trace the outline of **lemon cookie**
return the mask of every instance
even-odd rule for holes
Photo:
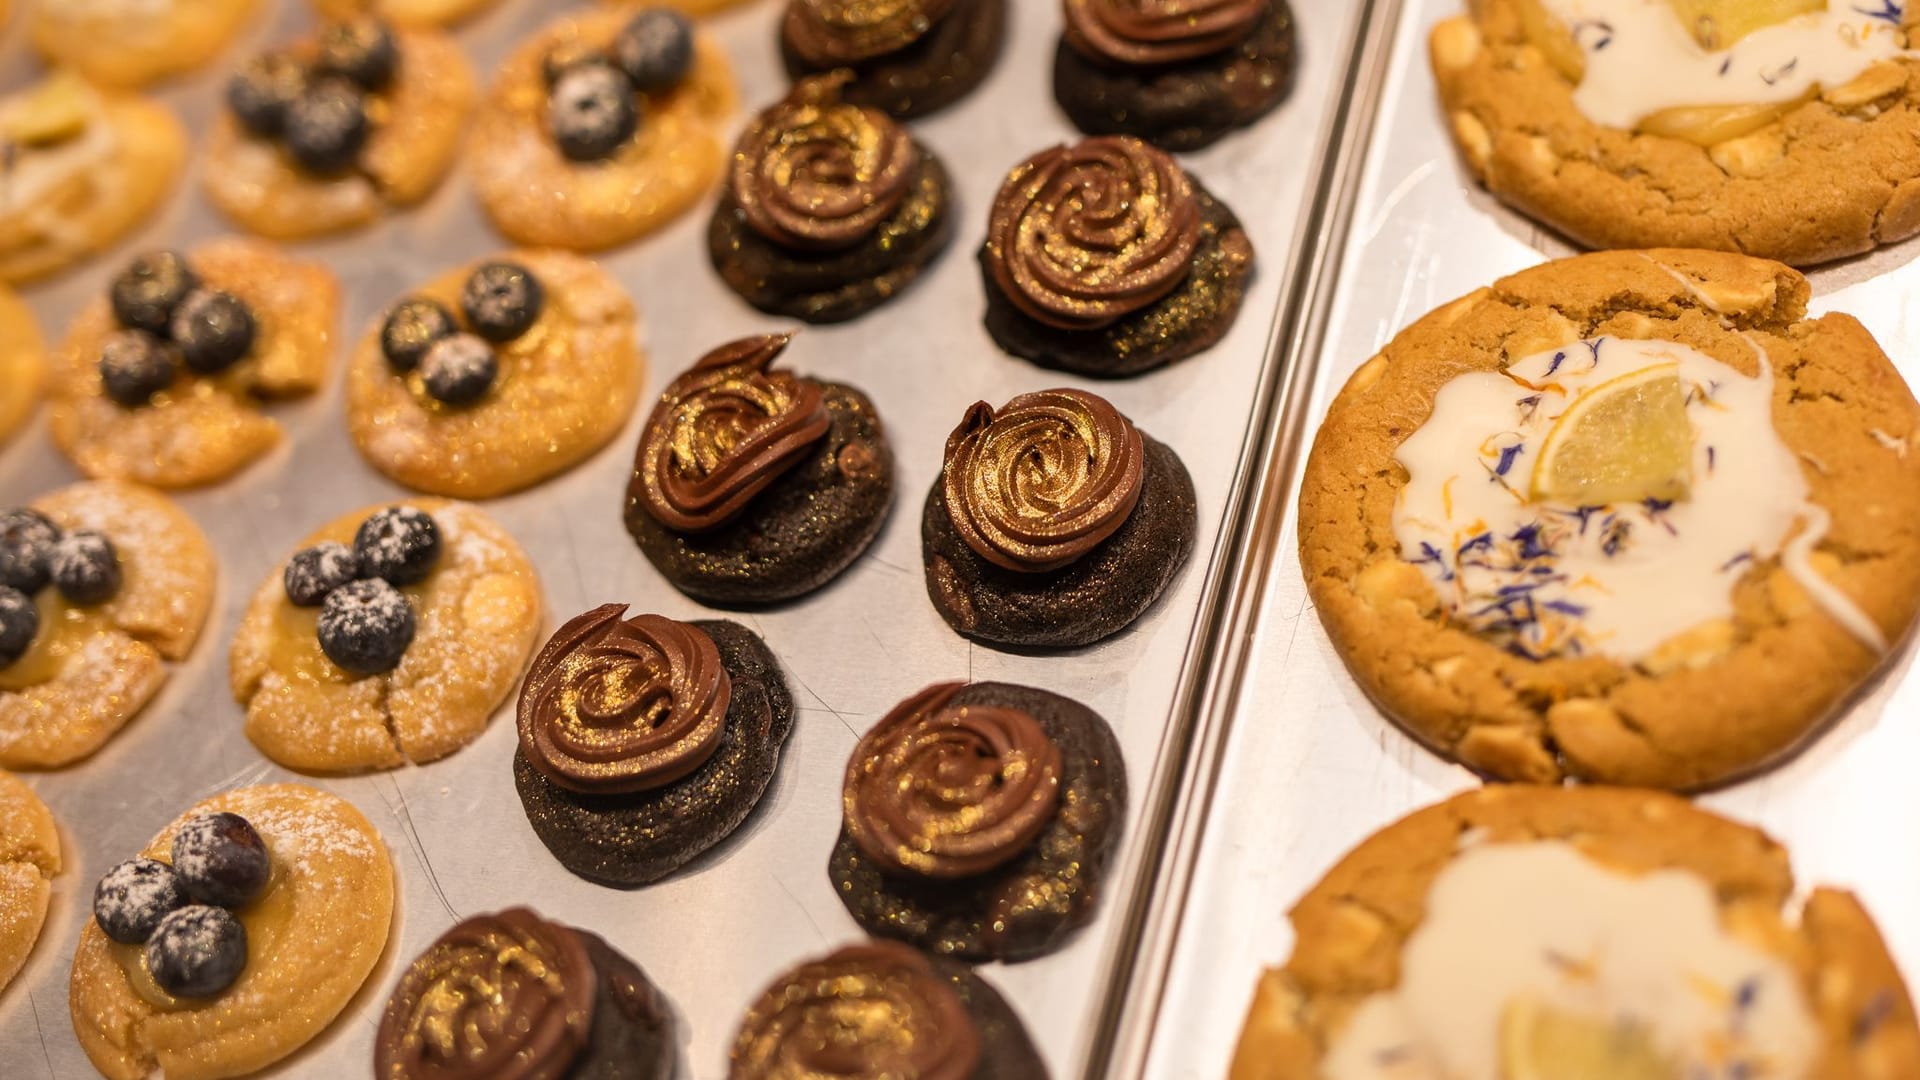
[[[521,251],[451,271],[396,303],[356,349],[349,374],[347,418],[356,445],[371,464],[397,481],[418,490],[451,497],[488,498],[525,488],[574,466],[617,435],[638,401],[645,365],[637,340],[635,307],[617,283],[593,263],[565,252]]]
[[[96,85],[132,88],[195,69],[224,48],[258,8],[257,0],[52,0],[33,5],[28,28],[34,46],[49,63],[70,66]]]
[[[340,287],[330,272],[318,264],[295,260],[262,243],[232,239],[211,242],[187,254],[154,251],[134,259],[113,282],[106,297],[96,301],[78,316],[53,360],[51,435],[79,470],[95,477],[125,479],[171,489],[211,484],[237,472],[279,443],[280,425],[260,411],[267,402],[310,394],[326,382],[340,302]]]
[[[376,19],[366,18],[325,25],[316,36],[255,58],[234,75],[227,89],[227,107],[213,126],[207,151],[206,190],[213,203],[247,230],[272,238],[299,239],[343,231],[371,223],[390,209],[414,206],[435,191],[451,168],[476,95],[472,73],[460,49],[443,34],[419,29],[395,29]]]
[[[1582,243],[1607,249],[1665,244],[1735,251],[1805,266],[1863,252],[1920,230],[1920,64],[1911,55],[1904,4],[1785,0],[1478,0],[1471,15],[1444,20],[1431,32],[1431,59],[1453,136],[1474,176],[1500,199]]]
[[[474,507],[437,500],[417,500],[345,515],[314,534],[256,593],[236,635],[229,661],[234,696],[246,707],[246,735],[264,754],[288,768],[324,772],[388,768],[445,757],[479,736],[527,664],[541,621],[541,596],[534,568],[514,540]]]
[[[25,963],[43,926],[50,898],[50,879],[62,870],[62,856],[57,830],[51,814],[30,788],[11,774],[0,772],[0,992],[4,990]]]
[[[236,789],[202,801],[160,832],[137,860],[113,868],[95,893],[95,917],[81,930],[70,979],[70,1007],[75,1033],[95,1068],[114,1080],[164,1075],[169,1080],[208,1080],[251,1073],[281,1060],[314,1038],[343,1010],[373,969],[386,944],[394,905],[393,870],[384,842],[364,816],[345,800],[305,785],[283,784]]]
[[[1332,405],[1303,478],[1300,551],[1310,590],[1331,637],[1364,689],[1392,716],[1435,750],[1494,777],[1552,783],[1566,778],[1692,789],[1750,772],[1802,743],[1880,665],[1920,607],[1920,406],[1866,329],[1846,314],[1807,319],[1808,282],[1781,264],[1707,251],[1594,254],[1538,267],[1486,287],[1423,318],[1359,368]]]
[[[415,27],[430,27],[445,26],[461,22],[493,7],[499,0],[313,0],[313,7],[324,17],[336,20],[345,20],[368,15],[377,16],[395,25]]]
[[[1491,787],[1418,812],[1372,836],[1334,868],[1290,913],[1297,941],[1289,963],[1262,976],[1229,1076],[1234,1080],[1532,1080],[1770,1077],[1779,1080],[1893,1080],[1920,1075],[1920,1033],[1908,993],[1874,923],[1851,893],[1816,887],[1802,909],[1792,907],[1793,882],[1786,852],[1766,836],[1663,794],[1634,790]]]
[[[70,71],[56,71],[35,85],[0,99],[0,150],[8,160],[7,182],[0,192],[0,282],[20,283],[43,278],[118,241],[153,213],[173,189],[185,164],[186,135],[172,112],[139,96],[95,88]]]
[[[31,309],[12,291],[0,286],[0,443],[4,443],[25,424],[39,400],[45,379],[45,344]]]
[[[213,549],[193,521],[165,497],[134,485],[107,482],[78,484],[46,495],[27,507],[0,515],[0,692],[0,768],[53,768],[91,755],[146,705],[167,679],[166,661],[181,661],[192,651],[212,603],[216,572]]]
[[[661,226],[706,198],[719,181],[726,156],[724,125],[737,106],[737,89],[721,46],[666,9],[627,5],[592,10],[562,19],[536,34],[506,61],[477,121],[468,156],[473,182],[487,215],[504,234],[522,244],[595,251],[627,243]]]

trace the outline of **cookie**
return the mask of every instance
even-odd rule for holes
[[[892,942],[875,941],[845,947],[792,969],[770,985],[746,1014],[732,1048],[729,1076],[738,1080],[771,1080],[776,1077],[829,1075],[853,1077],[907,1076],[959,1080],[1044,1080],[1048,1073],[1021,1021],[997,991],[963,964],[926,956]]]
[[[1197,529],[1197,504],[1191,478],[1174,450],[1144,434],[1103,399],[1081,390],[1060,389],[1019,395],[997,411],[982,401],[974,405],[948,440],[943,468],[924,505],[921,533],[927,591],[937,611],[957,632],[988,645],[1042,648],[1082,647],[1118,633],[1144,614],[1168,587],[1192,550]]]
[[[641,551],[673,586],[711,606],[751,607],[792,599],[823,587],[855,561],[875,538],[891,505],[894,455],[872,402],[856,388],[771,369],[792,336],[770,335],[737,341],[712,352],[667,387],[642,433],[626,501],[625,522]]]
[[[76,762],[100,748],[153,698],[168,678],[166,663],[184,661],[198,639],[213,599],[217,568],[210,543],[191,518],[165,497],[130,484],[104,482],[76,484],[34,500],[27,515],[17,510],[0,519],[0,563],[16,597],[0,601],[0,636],[26,648],[0,669],[0,768],[55,768]],[[26,639],[11,638],[24,610],[33,624]],[[105,557],[76,558],[76,548],[91,548]],[[76,589],[76,582],[89,582],[109,589]],[[83,535],[93,542],[66,543]]]
[[[780,33],[781,52],[788,73],[794,80],[844,70],[854,76],[843,92],[847,103],[881,109],[902,120],[918,119],[943,109],[971,93],[996,66],[1007,32],[1008,0],[885,0],[879,4],[863,0],[789,0]]]
[[[168,489],[190,488],[222,481],[261,457],[281,442],[281,426],[261,410],[268,403],[315,394],[327,381],[341,301],[340,284],[325,266],[298,260],[258,241],[216,240],[185,254],[154,251],[124,267],[106,295],[94,301],[75,319],[53,359],[50,432],[55,443],[82,472],[96,478],[128,480]]]
[[[194,819],[209,814],[238,815],[262,839],[271,870],[262,895],[232,913],[243,930],[244,967],[229,988],[203,997],[178,997],[161,988],[161,979],[174,986],[175,957],[162,956],[158,968],[149,963],[155,950],[109,940],[96,918],[81,930],[70,979],[70,1006],[75,1033],[93,1065],[110,1080],[135,1080],[161,1073],[173,1080],[207,1080],[256,1072],[290,1055],[322,1032],[354,997],[377,963],[387,941],[394,905],[393,869],[384,843],[366,818],[347,801],[298,783],[239,788],[204,800],[161,831],[141,855],[181,871],[176,835]],[[174,912],[170,920],[224,910],[202,907]],[[211,934],[202,940],[231,941]],[[203,926],[213,919],[189,919]]]
[[[51,879],[62,871],[62,854],[57,829],[49,811],[29,787],[12,775],[0,771],[0,993],[5,989],[27,960],[43,926],[51,895]]]
[[[1488,787],[1418,812],[1372,836],[1334,868],[1290,913],[1298,944],[1287,965],[1263,975],[1229,1075],[1234,1080],[1307,1080],[1314,1077],[1787,1076],[1887,1080],[1920,1072],[1920,1033],[1908,994],[1873,922],[1851,894],[1820,887],[1798,908],[1786,852],[1766,836],[1666,795],[1636,790]]]
[[[46,378],[45,343],[31,309],[12,291],[0,285],[0,445],[4,443],[27,423],[39,401]]]
[[[0,98],[0,139],[9,153],[7,191],[0,203],[0,282],[18,284],[42,279],[118,242],[150,216],[175,188],[187,155],[186,134],[170,110],[136,95],[95,88],[70,72],[56,71],[32,86]]]
[[[815,323],[845,322],[875,308],[903,292],[946,247],[952,236],[952,183],[940,159],[882,111],[841,102],[842,74],[801,80],[787,99],[760,114],[736,145],[727,184],[710,224],[707,241],[713,263],[730,288],[758,309]]]
[[[71,68],[99,87],[135,88],[196,69],[224,49],[258,10],[257,0],[161,0],[130,5],[118,0],[64,0],[60,2],[33,5],[27,24],[34,49],[51,65]]]
[[[668,1004],[639,967],[593,933],[546,920],[527,908],[467,918],[444,933],[410,965],[389,998],[375,1039],[375,1080],[450,1080],[456,1078],[592,1077],[607,1080],[671,1080],[675,1061],[674,1024]]]
[[[1286,0],[1228,0],[1220,3],[1178,4],[1149,8],[1122,0],[1065,0],[1065,31],[1056,52],[1053,73],[1054,97],[1077,127],[1089,135],[1133,135],[1168,151],[1198,151],[1239,128],[1253,124],[1283,102],[1292,88],[1296,67],[1295,23]]]
[[[397,26],[416,27],[443,27],[461,23],[491,9],[498,0],[313,0],[314,9],[324,18],[340,21],[367,16],[375,16]]]
[[[625,889],[665,878],[732,834],[747,818],[770,784],[794,720],[794,706],[779,665],[762,640],[737,624],[721,621],[681,623],[651,614],[624,619],[625,605],[612,604],[584,614],[564,626],[538,655],[521,694],[518,713],[520,744],[513,763],[514,783],[534,831],[565,868],[588,881]]]
[[[1042,366],[1098,377],[1127,377],[1205,352],[1227,334],[1240,310],[1254,265],[1253,245],[1237,218],[1167,154],[1132,137],[1101,137],[1041,152],[1012,170],[995,199],[986,242],[978,253],[987,295],[986,328],[1001,349]]]
[[[533,648],[543,615],[537,572],[516,542],[477,508],[429,498],[349,513],[308,537],[298,554],[264,581],[246,611],[231,649],[229,673],[232,694],[246,709],[245,733],[261,752],[287,768],[315,772],[344,772],[432,762],[477,739],[515,684]],[[313,562],[325,564],[328,572],[314,573]]]
[[[432,30],[397,28],[371,18],[324,25],[317,35],[256,57],[233,75],[227,87],[226,104],[208,136],[205,190],[213,204],[247,231],[275,239],[306,239],[367,226],[390,211],[417,205],[435,191],[452,168],[476,95],[472,72],[456,43]]]
[[[523,489],[574,467],[608,442],[622,429],[640,396],[646,361],[637,342],[637,312],[621,286],[592,262],[564,252],[514,251],[447,273],[410,294],[369,331],[355,351],[348,376],[347,422],[356,444],[369,463],[401,484],[424,492],[460,498],[490,498]],[[428,301],[426,308],[400,309],[416,301]],[[429,355],[436,344],[446,355]]]
[[[1808,282],[1780,264],[1720,253],[1658,251],[1593,255],[1539,266],[1480,290],[1418,321],[1358,370],[1331,406],[1303,478],[1299,551],[1310,592],[1332,639],[1364,690],[1392,717],[1434,750],[1493,777],[1549,783],[1570,779],[1691,790],[1753,772],[1806,741],[1877,668],[1920,611],[1920,459],[1910,453],[1920,406],[1867,331],[1846,314],[1807,319]]]
[[[666,36],[691,35],[692,51],[661,48],[648,33],[627,31],[640,19],[657,20],[666,12],[654,8],[605,6],[562,18],[526,41],[503,65],[476,122],[468,157],[474,188],[495,227],[519,244],[589,251],[621,246],[660,228],[707,197],[721,176],[725,154],[722,130],[737,107],[738,93],[723,49],[704,32],[682,28]]]

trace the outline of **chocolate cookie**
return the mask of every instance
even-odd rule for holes
[[[464,920],[447,931],[411,964],[390,996],[376,1036],[374,1072],[376,1080],[528,1080],[536,1076],[579,1080],[668,1080],[675,1069],[674,1024],[666,1003],[641,969],[595,934],[548,921],[526,908],[516,908]]]
[[[648,559],[676,588],[705,604],[746,607],[791,599],[822,587],[849,566],[874,539],[892,502],[893,455],[872,402],[860,390],[769,369],[791,340],[791,335],[771,335],[738,341],[714,351],[668,387],[641,437],[626,503],[626,527]]]
[[[1286,0],[1176,0],[1147,11],[1123,0],[1066,0],[1066,29],[1056,52],[1053,78],[1056,99],[1081,131],[1095,135],[1131,134],[1171,151],[1194,151],[1209,145],[1233,130],[1251,124],[1279,105],[1292,89],[1296,63],[1294,22]]]
[[[1132,137],[1101,137],[1041,152],[1014,169],[995,199],[987,241],[979,253],[987,294],[986,328],[1002,349],[1042,366],[1102,377],[1130,376],[1201,353],[1222,339],[1239,313],[1255,258],[1251,242],[1233,211],[1215,199],[1168,155]]]
[[[761,310],[818,323],[845,321],[871,310],[904,291],[946,247],[952,235],[950,179],[940,160],[881,110],[841,103],[842,74],[803,80],[788,99],[761,113],[736,146],[729,181],[709,228],[709,250],[717,271],[734,291]]]
[[[1103,399],[1082,391],[1061,389],[1018,396],[997,413],[984,402],[975,404],[948,441],[942,476],[929,493],[922,519],[922,545],[929,598],[956,631],[987,644],[1023,647],[1071,647],[1092,644],[1124,629],[1154,604],[1185,561],[1196,539],[1197,507],[1192,481],[1175,451],[1142,433]]]
[[[1104,720],[1082,704],[1038,689],[996,683],[934,685],[898,706],[864,736],[849,762],[843,789],[843,828],[828,870],[842,903],[869,934],[902,939],[931,953],[974,961],[1031,959],[1053,951],[1092,916],[1107,857],[1118,839],[1125,813],[1127,784],[1118,744]]]
[[[1021,1021],[996,990],[961,963],[925,956],[897,943],[874,941],[844,948],[787,972],[764,992],[745,1017],[731,1053],[731,1080],[766,1080],[787,1076],[920,1077],[929,1080],[1044,1080],[1048,1073]]]
[[[773,777],[793,721],[793,703],[776,660],[759,637],[725,620],[682,623],[649,614],[622,621],[626,607],[615,603],[582,615],[563,627],[537,657],[522,690],[518,712],[519,748],[514,760],[515,785],[534,831],[566,868],[587,880],[615,887],[634,887],[662,879],[727,837],[747,818]]]
[[[981,83],[997,62],[1006,34],[1008,0],[790,0],[781,31],[781,51],[788,73],[795,79],[845,69],[855,76],[844,92],[848,102],[883,109],[903,121],[926,116],[959,100]]]

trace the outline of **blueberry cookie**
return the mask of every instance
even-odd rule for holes
[[[256,0],[97,0],[57,0],[33,5],[27,26],[34,47],[50,65],[70,67],[99,87],[134,88],[196,69],[225,48],[260,7]]]
[[[492,8],[499,0],[312,0],[313,7],[324,18],[341,21],[370,16],[380,18],[394,26],[434,28],[461,23]]]
[[[33,313],[23,300],[11,290],[0,285],[0,446],[26,425],[39,401],[46,378],[45,343]]]
[[[55,822],[44,804],[19,778],[0,771],[0,993],[21,970],[40,934],[49,906],[52,878],[62,871],[62,851]]]
[[[854,76],[844,92],[849,103],[881,109],[902,120],[920,118],[949,106],[973,91],[996,66],[1007,32],[1008,0],[789,0],[780,31],[780,47],[788,73],[795,79],[844,70]]]

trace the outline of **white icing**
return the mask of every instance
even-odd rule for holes
[[[1904,54],[1899,34],[1906,0],[1832,0],[1827,10],[1809,13],[1755,31],[1724,50],[1704,50],[1666,0],[1541,0],[1546,10],[1570,31],[1586,57],[1586,71],[1574,97],[1576,106],[1594,123],[1629,130],[1653,114],[1671,107],[1779,104],[1794,101],[1817,87],[1835,87],[1853,80],[1874,63]]]
[[[1699,875],[1673,869],[1633,876],[1606,868],[1563,842],[1482,845],[1459,854],[1431,885],[1424,919],[1403,947],[1398,987],[1363,1001],[1333,1041],[1321,1066],[1328,1080],[1502,1080],[1500,1025],[1509,1006],[1522,998],[1600,1024],[1638,1027],[1650,1034],[1688,1080],[1732,1080],[1740,1076],[1790,1080],[1808,1075],[1821,1039],[1792,968],[1781,960],[1730,935],[1720,922],[1713,892]]]

